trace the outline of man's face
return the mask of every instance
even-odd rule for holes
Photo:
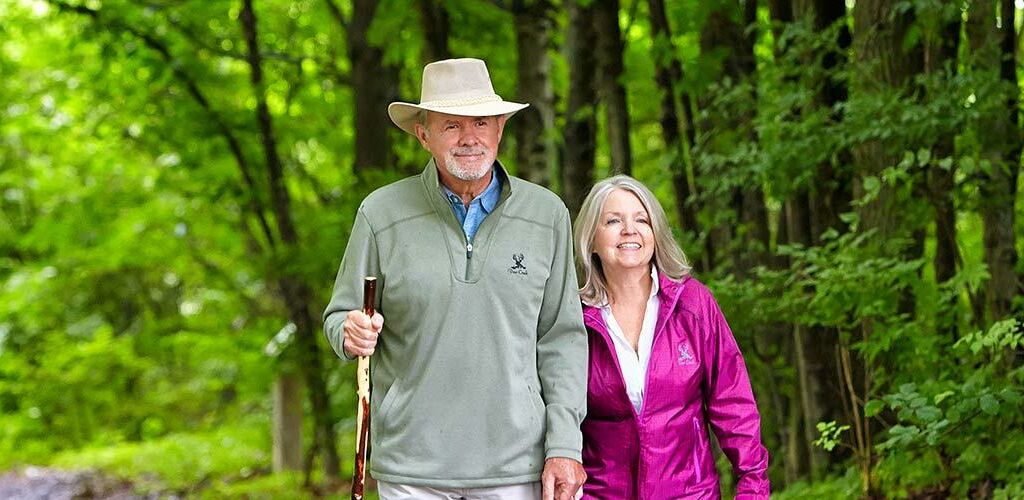
[[[469,117],[433,112],[427,112],[425,123],[416,125],[415,129],[417,137],[423,146],[448,173],[462,181],[473,181],[481,179],[488,173],[496,157],[502,135],[505,116]]]

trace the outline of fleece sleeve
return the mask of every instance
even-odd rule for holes
[[[586,393],[588,358],[588,346],[577,288],[568,212],[563,205],[561,216],[552,229],[554,252],[550,274],[547,280],[537,327],[537,366],[546,412],[545,458],[564,457],[581,461],[582,437],[580,427],[586,412]]]
[[[343,351],[343,331],[342,326],[348,311],[362,308],[362,288],[363,278],[367,276],[378,276],[376,304],[381,304],[381,296],[385,283],[380,273],[379,258],[374,233],[361,205],[358,211],[335,282],[331,299],[323,315],[325,335],[337,355],[343,359],[352,360]],[[378,313],[385,314],[378,306]]]

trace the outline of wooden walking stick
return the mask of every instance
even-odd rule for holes
[[[369,376],[370,362],[369,356],[358,356],[357,381],[358,407],[356,449],[351,495],[351,500],[362,500],[364,487],[366,462],[370,427],[370,380]],[[375,301],[377,277],[365,277],[363,289],[363,312],[372,318],[375,311]]]

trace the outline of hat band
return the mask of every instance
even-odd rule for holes
[[[502,102],[501,97],[495,94],[473,97],[458,99],[432,100],[432,101],[421,102],[419,106],[428,107],[442,107],[440,108],[457,107],[494,102]]]

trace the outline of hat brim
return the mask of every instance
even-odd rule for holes
[[[393,102],[388,107],[388,114],[393,123],[404,131],[415,136],[415,126],[417,115],[422,111],[431,111],[460,116],[494,116],[503,115],[507,118],[530,105],[526,104],[504,101],[498,101],[461,106],[450,106],[446,107],[414,104],[401,102]]]

